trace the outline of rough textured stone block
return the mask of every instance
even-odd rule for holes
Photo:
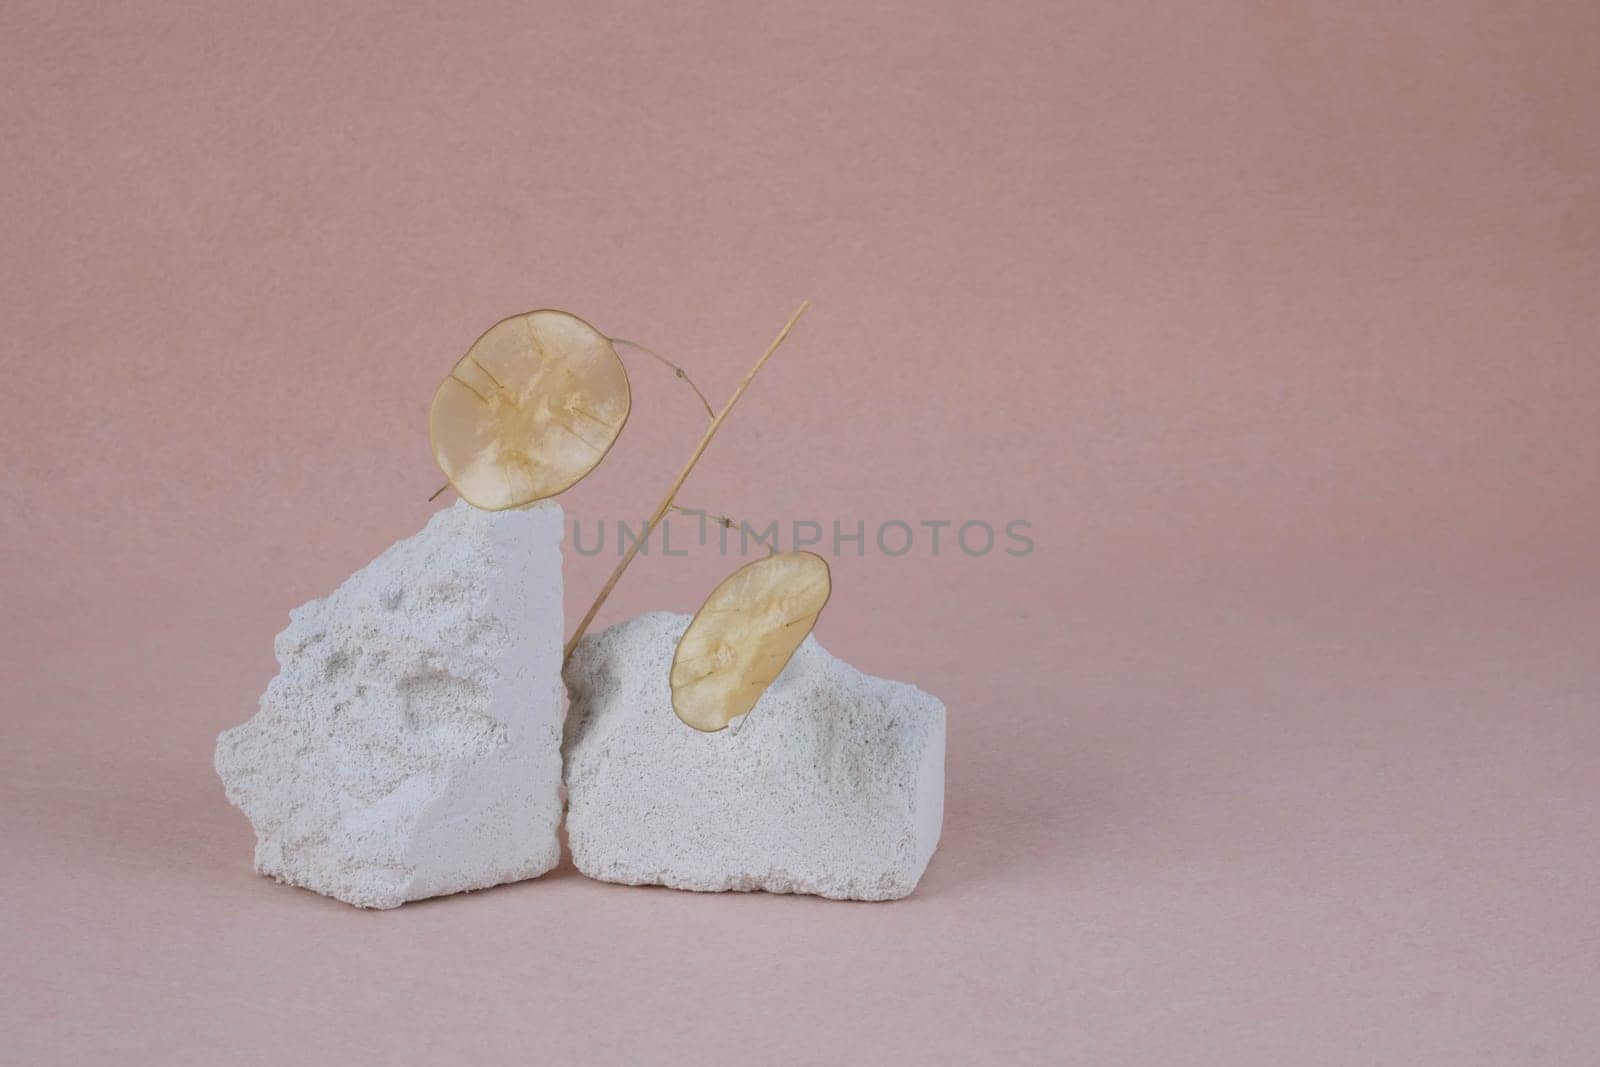
[[[941,702],[911,685],[870,677],[832,656],[809,637],[747,718],[724,731],[703,734],[680,722],[671,709],[668,675],[676,643],[689,622],[688,615],[649,613],[583,640],[565,673],[572,703],[565,734],[569,843],[577,868],[592,878],[629,884],[657,884],[702,891],[743,890],[807,893],[842,899],[881,900],[905,896],[915,888],[938,841],[942,821],[945,709]]]
[[[553,867],[559,858],[560,731],[565,695],[560,678],[562,634],[561,509],[551,502],[524,510],[485,512],[459,504],[436,513],[422,532],[393,546],[327,597],[295,608],[275,647],[280,667],[252,719],[218,738],[215,763],[230,801],[247,814],[257,831],[257,871],[363,907],[390,908],[407,901],[535,877]]]

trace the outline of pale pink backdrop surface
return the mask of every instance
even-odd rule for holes
[[[351,4],[8,3],[0,12],[4,537],[0,1059],[20,1063],[616,1062],[1593,1063],[1600,1059],[1600,772],[1600,7],[1590,4],[456,3],[428,12]],[[556,304],[675,355],[719,402],[802,296],[816,306],[713,446],[683,500],[753,519],[1031,521],[1033,555],[839,555],[821,642],[868,672],[919,683],[950,706],[944,843],[915,896],[887,906],[615,887],[563,869],[534,882],[370,914],[253,875],[251,833],[210,770],[215,733],[251,715],[287,613],[425,522],[435,486],[424,415],[434,384],[480,330],[508,312]],[[606,465],[564,499],[582,521],[641,515],[700,430],[694,399],[655,364],[634,360],[636,416]],[[731,562],[700,550],[636,565],[601,621],[652,608],[691,609]],[[610,568],[611,554],[568,560],[569,626]]]

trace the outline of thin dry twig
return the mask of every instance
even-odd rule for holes
[[[809,301],[803,301],[754,366],[749,370],[725,405],[714,417],[648,522],[640,538],[633,543],[612,573],[565,647],[564,660],[569,660],[582,637],[638,551],[674,504],[676,496],[726,418],[742,397],[758,373],[787,337],[809,306]]]
[[[700,401],[708,417],[714,419],[715,413],[705,395],[693,381],[685,370],[646,346],[630,340],[614,337],[609,339],[613,345],[625,345],[649,355],[673,371],[675,376],[685,382],[693,391]]]
[[[708,513],[702,509],[686,508],[672,503],[670,510],[686,515],[697,516],[703,519],[708,519],[723,527],[731,530],[736,528],[741,524],[732,517]]]

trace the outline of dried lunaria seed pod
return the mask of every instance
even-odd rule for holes
[[[610,340],[588,323],[562,310],[540,310],[504,319],[481,335],[438,388],[430,410],[429,431],[435,458],[452,486],[467,503],[486,510],[504,510],[555,496],[578,482],[600,462],[618,437],[631,409],[628,376]]]
[[[832,592],[829,565],[817,554],[802,551],[772,555],[741,567],[716,587],[696,614],[678,644],[670,674],[673,709],[681,720],[697,730],[709,732],[723,729],[732,720],[751,711],[768,685],[777,677],[812,628]]]

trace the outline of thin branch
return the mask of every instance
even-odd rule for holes
[[[708,417],[714,419],[715,414],[705,395],[692,380],[684,369],[647,347],[631,340],[619,338],[608,339],[615,345],[626,345],[651,356],[673,371],[676,377],[684,381],[694,392],[702,404]]]
[[[740,524],[731,517],[709,513],[701,509],[685,508],[675,504],[671,504],[669,509],[683,514],[702,517],[704,519],[708,519],[727,529],[735,529]]]
[[[744,394],[758,373],[786,338],[809,306],[809,301],[804,301],[744,378],[720,412],[716,413],[702,437],[653,514],[639,539],[633,543],[612,573],[565,647],[564,661],[570,659],[577,645],[602,606],[639,550],[673,505],[676,496],[726,418]]]

